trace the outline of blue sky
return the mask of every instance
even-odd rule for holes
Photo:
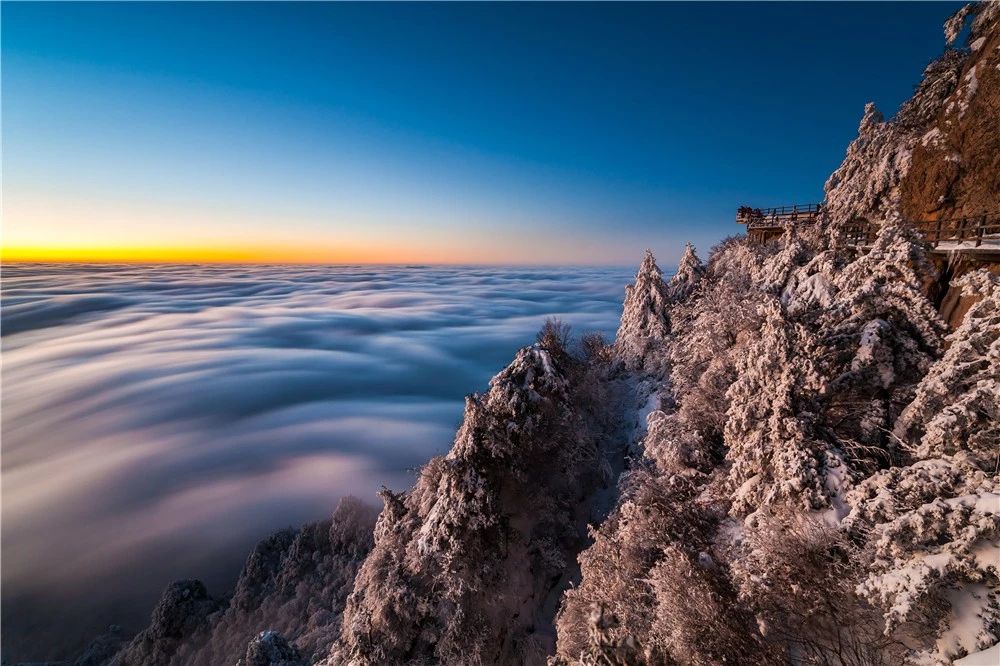
[[[824,180],[839,163],[868,100],[889,114],[912,92],[924,65],[944,49],[941,24],[959,3],[369,4],[3,3],[4,245],[27,248],[248,248],[264,259],[532,263],[633,263],[648,245],[669,265],[688,239],[703,249],[738,229],[732,215],[738,204],[767,205],[818,201]]]

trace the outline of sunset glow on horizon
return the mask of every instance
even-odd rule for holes
[[[869,99],[890,114],[920,74],[912,65],[941,51],[940,7],[864,5],[848,16],[835,6],[732,4],[722,14],[711,4],[651,4],[636,8],[597,3],[566,9],[557,5],[173,3],[12,3],[3,5],[3,261],[338,263],[634,264],[648,246],[669,266],[689,240],[703,251],[737,230],[732,213],[739,204],[769,205],[821,200],[823,180],[837,164]],[[758,46],[807,33],[792,64],[781,50]],[[799,90],[778,109],[764,90]],[[845,34],[857,46],[844,52]]]

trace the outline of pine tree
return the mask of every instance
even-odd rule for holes
[[[616,356],[629,368],[640,368],[648,351],[661,345],[670,333],[669,305],[670,301],[668,289],[662,278],[662,272],[658,266],[651,251],[647,250],[634,283],[627,287],[623,312],[615,343]]]
[[[705,272],[705,268],[701,260],[697,255],[694,247],[691,243],[687,243],[683,254],[679,262],[677,272],[670,279],[668,285],[668,300],[675,303],[687,300],[697,287]]]

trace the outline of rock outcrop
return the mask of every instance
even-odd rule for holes
[[[893,219],[923,220],[946,219],[997,211],[1000,188],[1000,23],[997,19],[1000,9],[996,2],[973,3],[956,14],[945,27],[950,44],[957,38],[956,27],[971,22],[967,49],[950,49],[928,66],[913,96],[887,122],[872,103],[866,107],[857,138],[850,145],[843,163],[826,182],[826,210],[834,223],[845,224],[860,218],[876,226]]]
[[[272,630],[262,632],[249,643],[244,657],[236,666],[307,666],[297,650],[293,647],[278,633]]]
[[[934,113],[927,124],[921,124],[919,140],[912,144],[909,168],[900,182],[900,203],[902,215],[908,219],[952,219],[987,213],[997,213],[1000,208],[1000,20],[1000,3],[982,2],[965,6],[945,27],[950,44],[958,38],[957,27],[970,24],[965,51],[949,51],[946,89],[952,90],[942,104],[933,104]]]
[[[187,641],[202,642],[207,635],[210,625],[210,617],[220,609],[220,603],[211,597],[203,584],[195,579],[173,582],[165,591],[153,612],[150,625],[131,641],[111,662],[112,666],[166,666],[172,663],[176,654]]]

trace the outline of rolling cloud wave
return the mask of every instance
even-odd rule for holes
[[[9,657],[51,658],[114,620],[140,623],[168,580],[200,576],[217,594],[232,582],[252,542],[276,529],[325,516],[345,493],[371,499],[378,486],[408,487],[412,468],[448,448],[461,416],[463,394],[482,389],[518,347],[530,341],[546,316],[559,316],[581,331],[614,332],[629,270],[584,268],[99,266],[10,265],[3,277],[3,595],[6,608],[4,646]],[[39,654],[38,645],[52,645],[51,654]]]

